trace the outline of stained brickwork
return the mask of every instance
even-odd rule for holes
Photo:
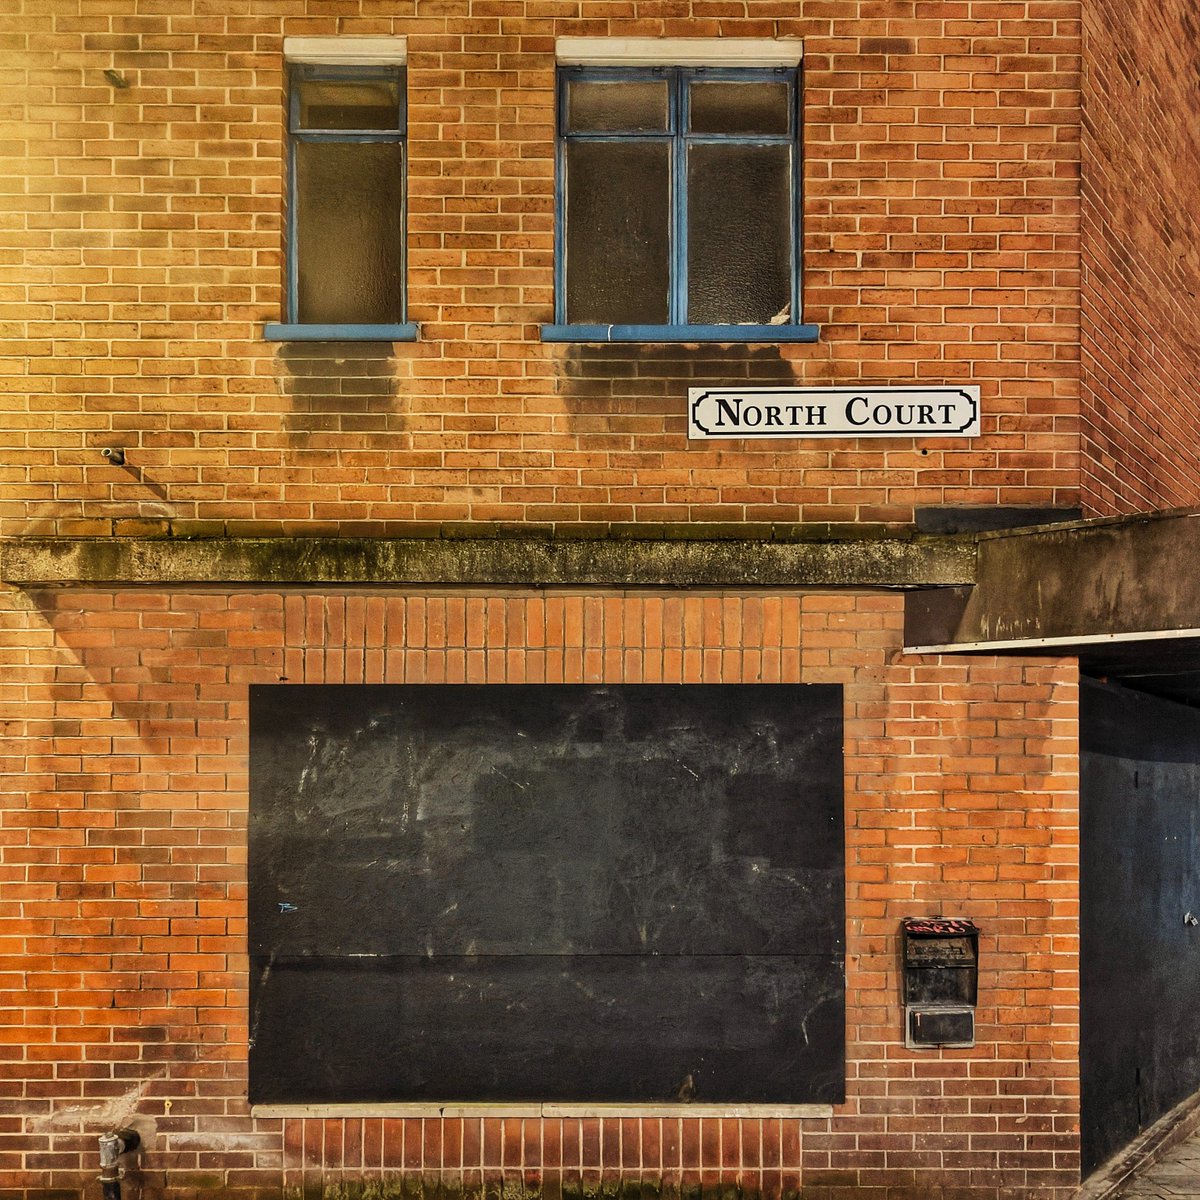
[[[1081,305],[1084,459],[1082,486],[1087,513],[1101,515],[1194,505],[1200,501],[1200,469],[1197,465],[1200,417],[1195,400],[1195,381],[1200,370],[1200,339],[1197,335],[1197,298],[1200,294],[1200,136],[1200,84],[1193,66],[1200,51],[1200,21],[1190,0],[1156,3],[1089,0],[1084,4],[1087,89],[1083,139],[1083,265]]]
[[[7,6],[0,170],[0,341],[7,394],[0,534],[333,530],[367,532],[451,523],[910,522],[914,505],[1075,505],[1078,491],[1078,312],[1079,16],[1077,0],[990,0],[913,4],[589,0],[571,4],[342,0],[330,6],[117,0],[99,9],[64,0]],[[634,348],[542,345],[537,325],[552,318],[555,36],[801,37],[804,41],[804,319],[823,327],[817,346]],[[270,345],[262,326],[281,317],[284,35],[396,34],[408,37],[410,316],[422,325],[417,345]],[[982,388],[983,436],[968,440],[687,444],[684,407],[687,382],[976,383]],[[127,451],[123,467],[101,458],[105,446]]]
[[[105,1125],[133,1118],[146,1133],[146,1194],[215,1195],[363,1178],[406,1186],[566,1188],[634,1182],[678,1188],[739,1183],[746,1191],[814,1195],[949,1195],[1066,1196],[1078,1174],[1076,669],[1070,662],[911,659],[900,654],[902,600],[886,594],[315,594],[55,590],[5,595],[0,674],[4,721],[0,808],[0,1188],[7,1197],[75,1189],[96,1170],[95,1134]],[[829,1118],[546,1119],[449,1118],[314,1120],[252,1117],[247,1110],[246,803],[248,684],[278,682],[838,682],[845,686],[846,743],[848,1098]],[[983,927],[977,1047],[911,1053],[903,1046],[897,963],[898,918],[941,911],[970,914]]]

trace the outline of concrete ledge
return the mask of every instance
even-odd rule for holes
[[[905,646],[916,652],[976,651],[990,653],[1011,650],[1070,653],[1088,644],[1123,641],[1142,642],[1151,637],[1192,638],[1200,636],[1200,510],[1182,510],[976,534],[978,557],[974,588],[952,594],[916,596],[906,603]]]
[[[727,537],[699,539],[436,538],[216,537],[191,539],[125,538],[21,538],[0,540],[0,581],[17,587],[206,584],[212,585],[339,586],[449,585],[462,586],[873,587],[907,588],[964,584],[974,579],[975,546],[971,538],[926,537],[823,541],[764,541]]]

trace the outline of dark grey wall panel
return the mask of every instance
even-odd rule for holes
[[[1085,680],[1081,697],[1081,1005],[1082,1147],[1085,1172],[1091,1171],[1186,1096],[1200,1088],[1200,929],[1184,923],[1186,912],[1200,916],[1200,711],[1131,690]]]
[[[422,686],[258,687],[251,691],[250,945],[253,961],[251,1085],[253,1099],[670,1099],[689,1073],[709,1099],[828,1100],[842,1087],[843,863],[841,689],[831,686]],[[721,1029],[758,1040],[745,1054],[722,1057]],[[462,1053],[489,1025],[499,1031],[486,1055]],[[298,1039],[314,1051],[300,1063],[293,1049]],[[678,1026],[686,1047],[665,1035]]]

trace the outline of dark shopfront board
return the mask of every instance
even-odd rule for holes
[[[1081,1157],[1085,1177],[1200,1086],[1200,928],[1186,919],[1200,915],[1200,710],[1115,684],[1083,679],[1080,697],[1081,908],[1080,917],[1080,981]]]
[[[841,688],[833,685],[501,685],[275,686],[251,688],[250,907],[250,1098],[254,1102],[468,1101],[829,1103],[844,1097],[844,862]]]

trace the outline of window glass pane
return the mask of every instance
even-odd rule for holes
[[[668,127],[668,86],[666,80],[626,81],[597,81],[569,80],[567,87],[567,129],[572,132],[591,131],[665,131]]]
[[[663,142],[574,142],[567,145],[566,256],[566,321],[573,323],[629,324],[667,323],[669,278],[668,219],[670,202],[669,145]]]
[[[758,146],[715,143],[694,145],[688,149],[688,320],[692,323],[779,323],[795,320],[790,312],[792,247],[791,145]]]
[[[403,147],[398,143],[297,143],[295,191],[298,271],[298,321],[305,323],[400,323],[403,319]]]
[[[400,83],[399,79],[341,80],[299,80],[295,82],[299,97],[299,128],[313,130],[400,130]]]
[[[786,80],[748,82],[696,81],[691,84],[689,94],[691,131],[698,133],[748,134],[787,134],[789,130],[790,89]]]

